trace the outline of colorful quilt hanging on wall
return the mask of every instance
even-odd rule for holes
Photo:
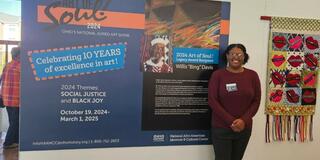
[[[318,81],[319,60],[320,24],[320,20],[295,18],[277,17],[272,17],[271,22],[269,44],[268,69],[268,77],[266,107],[265,112],[267,116],[266,125],[266,142],[275,141],[297,141],[304,142],[313,140],[312,130],[313,122],[313,116],[315,112],[316,102],[317,85]]]

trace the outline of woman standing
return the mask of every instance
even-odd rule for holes
[[[252,118],[256,113],[260,105],[261,93],[261,89],[259,77],[255,71],[248,69],[242,66],[248,61],[249,56],[246,52],[245,46],[241,44],[230,44],[227,48],[223,55],[224,60],[227,62],[227,67],[218,70],[213,73],[209,82],[209,98],[208,96],[209,105],[212,110],[212,138],[215,155],[215,160],[241,160],[245,151],[251,135],[252,125]]]

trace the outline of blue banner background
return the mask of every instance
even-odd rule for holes
[[[102,28],[98,31],[129,34],[131,37],[112,37],[81,35],[69,35],[60,33],[63,30],[87,30],[85,26],[61,25],[57,26],[52,24],[37,23],[37,16],[36,9],[37,5],[48,5],[54,1],[48,0],[43,0],[39,1],[22,1],[22,51],[21,96],[20,151],[86,148],[117,147],[139,146],[166,145],[209,144],[211,139],[200,141],[169,141],[170,135],[198,135],[206,137],[210,137],[209,131],[205,130],[141,131],[142,81],[142,73],[140,70],[140,41],[143,34],[143,30],[130,29],[106,28]],[[28,57],[27,52],[35,50],[43,50],[55,48],[62,48],[74,46],[93,45],[104,43],[118,43],[121,42],[127,42],[124,67],[120,70],[113,70],[85,75],[60,78],[51,80],[39,81],[35,79]],[[61,104],[61,89],[62,85],[72,85],[97,86],[101,91],[105,91],[107,94],[102,104]],[[95,122],[60,122],[61,110],[84,110],[87,109],[107,110],[111,113]],[[112,11],[140,13],[144,14],[144,0],[118,0],[110,2],[108,9]],[[109,143],[100,143],[100,140],[109,140]],[[76,141],[82,143],[70,143]],[[114,139],[114,143],[110,142]]]

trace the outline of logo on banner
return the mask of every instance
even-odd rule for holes
[[[164,142],[165,141],[165,137],[162,133],[162,135],[153,135],[153,141],[156,142]]]
[[[82,25],[90,27],[94,24],[94,29],[100,29],[100,27],[106,27],[138,29],[144,29],[144,20],[145,22],[144,14],[134,13],[119,12],[109,11],[109,6],[112,0],[104,0],[106,1],[98,0],[93,1],[91,0],[80,0],[76,1],[64,0],[59,0],[61,1],[56,1],[46,6],[42,5],[37,5],[38,14],[37,21],[41,23],[51,23],[57,25]]]

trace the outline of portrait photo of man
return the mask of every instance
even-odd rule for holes
[[[152,40],[151,41],[149,53],[150,58],[145,61],[144,64],[144,71],[146,72],[165,73],[171,73],[172,71],[172,67],[173,66],[169,65],[169,58],[168,53],[169,51],[168,46],[170,42],[167,36],[157,36]]]

